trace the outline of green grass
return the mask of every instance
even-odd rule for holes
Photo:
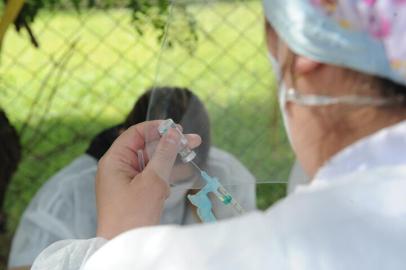
[[[31,47],[25,34],[19,35],[10,30],[3,48],[0,69],[0,103],[21,132],[24,149],[24,159],[10,186],[6,202],[10,220],[10,232],[14,229],[22,212],[40,186],[56,171],[84,151],[90,138],[100,130],[121,121],[132,106],[137,97],[148,87],[155,84],[166,85],[187,86],[194,90],[207,106],[211,117],[213,141],[215,145],[232,153],[242,161],[258,179],[269,181],[286,180],[292,158],[280,121],[273,91],[273,78],[263,42],[261,6],[260,2],[247,3],[221,3],[204,6],[195,5],[189,8],[197,21],[199,29],[199,41],[192,55],[178,43],[174,48],[161,51],[154,30],[148,29],[144,36],[139,36],[131,25],[129,12],[125,10],[87,11],[79,15],[73,12],[43,13],[33,27],[42,46],[38,50]],[[284,184],[258,185],[258,206],[263,210],[285,194]],[[169,33],[175,38],[177,31],[172,23]]]

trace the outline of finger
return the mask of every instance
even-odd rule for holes
[[[155,150],[160,138],[158,130],[159,125],[162,123],[162,120],[155,120],[141,123],[131,127],[122,133],[113,144],[109,152],[116,156],[119,156],[121,161],[125,162],[140,173],[142,170],[139,166],[138,154],[136,153],[140,150],[144,150],[144,160],[145,164],[148,164]],[[195,134],[189,134],[184,136],[186,136],[190,148],[194,148],[201,144],[201,137]],[[175,133],[177,131],[171,130]]]
[[[138,124],[129,128],[125,131],[117,138],[113,144],[113,147],[126,147],[130,149],[135,152],[139,149],[143,149],[146,142],[157,140],[161,137],[158,131],[158,128],[162,120],[156,120],[154,121],[149,121]]]
[[[137,150],[144,150],[146,144],[150,141],[157,140],[161,137],[158,132],[158,127],[163,120],[157,120],[155,121],[150,121],[141,123],[136,125],[129,128],[120,135],[114,142],[110,148],[105,155],[111,156],[115,157],[112,159],[119,160],[126,167],[128,171],[137,170],[135,171],[140,172]],[[148,162],[148,155],[143,156],[146,158],[145,162]],[[143,154],[147,154],[145,150]]]
[[[176,124],[176,125],[183,134],[183,128],[180,124]]]
[[[157,139],[157,141],[149,142],[145,145],[144,154],[145,152],[144,160],[146,164],[147,164],[155,152],[159,142]],[[192,149],[196,148],[197,147],[201,144],[201,138],[199,135],[195,134],[187,134],[185,136],[188,141],[188,147]]]
[[[149,160],[150,160],[155,152],[157,147],[159,143],[159,140],[155,140],[157,141],[150,142],[145,145],[145,150],[144,148],[147,157],[149,162]]]
[[[186,134],[185,136],[188,142],[188,146],[192,149],[198,147],[202,142],[202,140],[200,136],[196,134]]]
[[[175,162],[180,142],[180,135],[177,131],[173,129],[169,129],[167,133],[161,138],[145,170],[145,174],[150,174],[149,176],[157,175],[161,179],[167,182],[169,181],[170,175]]]

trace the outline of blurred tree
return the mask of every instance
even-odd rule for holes
[[[35,47],[39,47],[39,42],[35,36],[30,26],[35,20],[40,10],[44,9],[48,9],[52,10],[63,6],[65,8],[69,5],[79,12],[85,8],[97,8],[126,7],[131,10],[133,23],[136,30],[140,35],[143,35],[147,26],[151,25],[157,32],[157,38],[160,42],[165,36],[166,24],[169,16],[173,8],[171,6],[172,0],[24,0],[3,0],[8,8],[7,2],[11,4],[18,2],[25,2],[14,21],[17,32],[24,28],[28,32],[31,42]],[[174,8],[181,13],[185,23],[182,24],[182,29],[178,29],[180,33],[186,33],[191,34],[186,38],[181,37],[181,40],[172,37],[166,44],[169,48],[175,43],[180,43],[192,53],[197,41],[196,26],[194,18],[187,10],[187,3],[177,3]]]

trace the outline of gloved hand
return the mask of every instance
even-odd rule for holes
[[[170,130],[161,139],[157,129],[161,120],[141,123],[130,128],[119,136],[100,161],[96,178],[96,192],[98,215],[98,223],[97,236],[110,239],[125,231],[139,227],[154,225],[159,223],[165,200],[169,193],[168,181],[177,156],[177,151],[180,141],[180,135],[174,130]],[[200,136],[191,134],[186,136],[191,148],[197,147],[201,142]],[[146,166],[141,172],[137,158],[137,150],[143,150]],[[149,159],[145,150],[147,145],[158,141],[155,151]]]

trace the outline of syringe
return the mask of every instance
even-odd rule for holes
[[[231,195],[222,185],[218,190],[221,195],[224,199],[223,202],[225,205],[229,205],[233,207],[237,214],[241,215],[245,213],[245,211],[242,207]]]
[[[189,162],[198,170],[201,176],[206,182],[206,183],[216,187],[217,188],[213,192],[216,196],[224,205],[228,205],[232,206],[235,211],[240,215],[245,213],[244,209],[242,207],[232,196],[222,185],[218,180],[219,179],[210,176],[204,171],[195,163],[193,161]]]
[[[242,214],[245,212],[241,206],[223,186],[217,178],[210,176],[196,164],[193,160],[196,156],[196,153],[189,148],[187,139],[179,128],[172,119],[168,119],[159,124],[158,131],[161,136],[167,133],[170,128],[175,129],[181,137],[180,145],[178,152],[181,158],[184,163],[191,163],[196,168],[203,179],[205,180],[206,184],[199,192],[193,195],[188,195],[189,200],[198,208],[198,213],[203,222],[208,222],[216,221],[212,211],[212,205],[208,196],[208,193],[214,193],[217,198],[225,205],[230,205],[238,214]]]

